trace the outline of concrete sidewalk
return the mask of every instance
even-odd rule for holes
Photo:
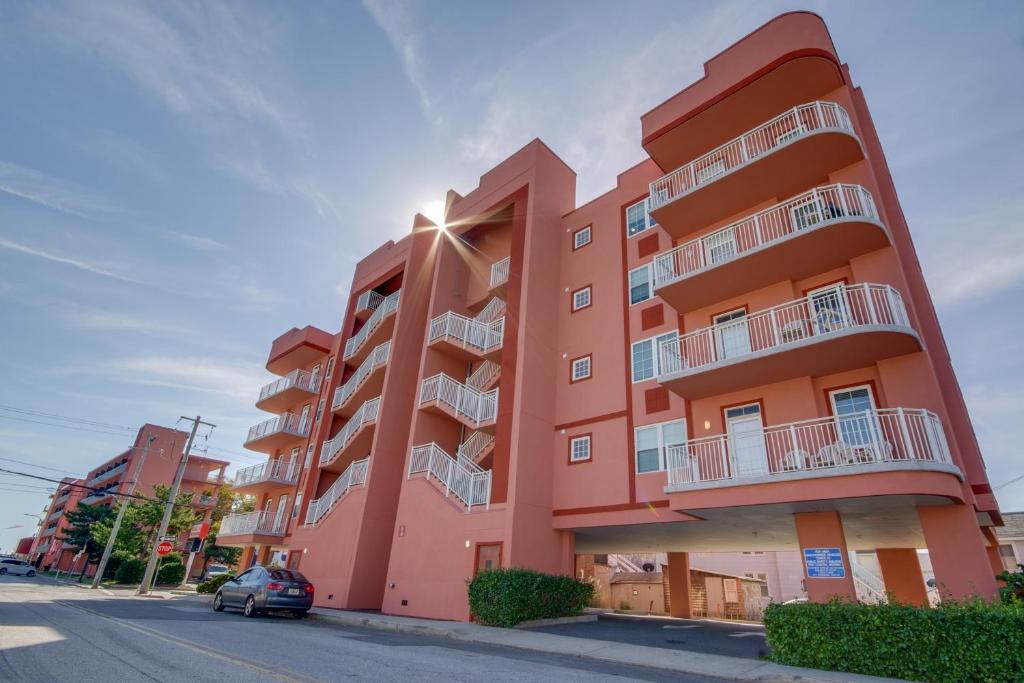
[[[627,665],[642,666],[665,671],[722,678],[726,680],[768,683],[865,683],[897,680],[860,675],[786,666],[763,661],[636,645],[534,632],[521,629],[506,629],[461,622],[441,621],[321,608],[313,608],[308,618],[346,626],[353,626],[523,649]]]

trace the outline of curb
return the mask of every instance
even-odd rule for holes
[[[581,623],[596,622],[599,617],[595,614],[588,614],[579,616],[555,618],[532,620],[519,623],[513,628],[520,629],[525,629],[550,626]]]

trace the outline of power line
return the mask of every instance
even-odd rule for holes
[[[39,417],[54,419],[99,427],[129,431],[135,431],[134,427],[103,422],[77,417],[28,409],[19,408],[12,406],[0,405],[0,411],[12,412]]]
[[[92,487],[84,484],[68,483],[66,487],[98,492],[117,497],[130,498],[137,499],[149,502],[155,502],[165,505],[169,502],[167,501],[136,494],[130,494],[117,491],[113,489],[103,489],[96,487]],[[33,479],[55,483],[62,484],[60,480],[53,479],[29,473],[0,468],[0,473],[12,474]]]
[[[62,473],[75,478],[82,478],[82,475],[79,475],[63,470],[46,466],[39,465],[24,461],[4,457],[0,457],[0,460],[6,461],[41,469]]]
[[[62,424],[29,419],[25,418],[8,415],[0,415],[0,419],[3,419],[28,423],[60,428],[77,431],[97,433],[114,436],[124,436],[123,432],[107,431],[68,424]]]

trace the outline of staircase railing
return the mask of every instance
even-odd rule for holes
[[[341,407],[355,392],[358,388],[375,369],[387,363],[390,351],[391,341],[388,340],[376,347],[371,353],[360,365],[356,372],[342,385],[336,389],[332,403],[332,410]]]
[[[500,373],[501,365],[485,359],[467,378],[466,384],[478,391],[484,391],[484,388]]]
[[[479,353],[484,353],[498,347],[502,344],[504,329],[504,317],[489,323],[483,323],[452,311],[448,311],[431,320],[428,335],[428,344],[446,337],[456,339],[464,347],[473,349]]]
[[[443,372],[423,380],[420,393],[420,405],[437,401],[447,406],[459,416],[476,425],[495,420],[498,396],[498,388],[485,393],[458,382]]]
[[[318,498],[310,501],[305,520],[305,525],[314,525],[331,510],[336,503],[353,487],[365,484],[370,457],[361,460],[353,461],[330,487]]]
[[[396,310],[399,306],[401,290],[397,290],[382,301],[358,332],[346,341],[343,358],[348,359],[359,349],[369,336],[380,324],[385,317]]]
[[[482,431],[475,431],[457,448],[457,457],[461,460],[467,461],[477,467],[476,460],[480,453],[481,453],[494,442],[494,436]]]
[[[420,473],[426,473],[428,481],[432,476],[443,486],[446,498],[453,495],[465,505],[467,512],[471,512],[473,507],[482,505],[488,510],[491,488],[491,472],[482,470],[478,466],[475,470],[468,467],[460,460],[452,457],[435,443],[425,444],[412,448],[408,477]]]
[[[505,301],[498,297],[493,297],[488,303],[474,318],[477,322],[484,323],[490,323],[504,316],[507,307]]]
[[[857,562],[855,558],[851,557],[850,561],[852,569],[852,574],[855,585],[856,591],[863,601],[865,599],[877,602],[887,602],[887,597],[884,582],[881,578]]]
[[[490,281],[489,285],[492,289],[508,280],[510,263],[510,257],[506,257],[492,264],[490,274]]]
[[[333,461],[335,457],[351,440],[363,425],[376,420],[379,408],[380,396],[364,402],[334,438],[325,440],[321,453],[320,464],[325,465]]]

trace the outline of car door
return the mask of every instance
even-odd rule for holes
[[[249,570],[226,582],[221,589],[222,599],[226,605],[235,605],[239,603],[242,583],[246,580],[247,576],[253,572]]]

